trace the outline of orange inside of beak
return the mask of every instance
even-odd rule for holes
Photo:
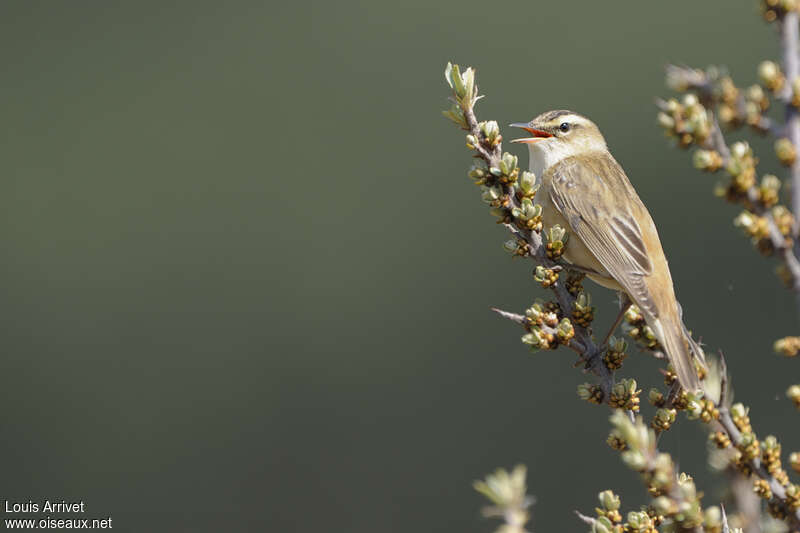
[[[526,138],[515,139],[510,142],[519,143],[523,143],[532,144],[553,136],[553,135],[545,131],[527,127],[523,127],[523,129],[530,133],[532,137]]]

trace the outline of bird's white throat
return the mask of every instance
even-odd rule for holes
[[[566,158],[595,151],[606,151],[607,147],[604,141],[587,140],[589,142],[575,143],[568,143],[553,139],[547,139],[536,143],[528,144],[530,160],[529,165],[529,170],[535,174],[537,183],[540,182],[544,173],[549,167],[558,163]]]

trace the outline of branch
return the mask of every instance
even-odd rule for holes
[[[714,81],[704,71],[668,65],[667,70],[668,83],[676,88],[697,91],[700,102],[701,117],[706,123],[689,132],[686,117],[681,116],[689,110],[676,111],[674,102],[657,101],[657,105],[665,116],[663,124],[669,132],[678,136],[683,146],[687,146],[693,142],[704,149],[718,154],[705,161],[701,160],[702,166],[697,167],[713,172],[721,168],[726,168],[733,174],[736,185],[731,185],[733,200],[743,203],[753,213],[765,221],[766,238],[769,245],[776,253],[784,266],[789,278],[788,284],[797,294],[798,305],[800,305],[800,250],[797,246],[796,230],[787,235],[782,233],[769,206],[763,202],[758,182],[754,178],[755,168],[745,169],[726,141],[714,108],[718,103],[718,90],[714,90]],[[794,108],[793,123],[798,129],[797,133],[800,139],[800,121],[796,114],[796,109],[789,102],[788,107]],[[738,182],[737,178],[747,172],[752,172],[751,177]],[[745,157],[749,164],[755,165],[755,159]],[[800,170],[800,157],[795,163]],[[714,162],[713,157],[719,157],[718,161]]]
[[[784,16],[780,23],[782,59],[787,80],[784,93],[786,134],[796,149],[800,149],[800,114],[796,106],[792,102],[793,98],[792,91],[793,82],[800,77],[800,52],[798,48],[800,40],[798,33],[798,11],[789,11]],[[800,158],[795,158],[790,170],[792,197],[792,212],[800,215]],[[796,220],[794,231],[797,235],[798,229]]]

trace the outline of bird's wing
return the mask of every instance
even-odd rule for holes
[[[550,199],[569,224],[573,233],[579,238],[609,273],[634,299],[638,305],[649,307],[650,300],[644,278],[652,273],[653,267],[648,248],[636,216],[643,214],[649,224],[650,217],[621,168],[608,153],[596,157],[586,158],[568,157],[547,170]]]

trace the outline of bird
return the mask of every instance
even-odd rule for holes
[[[542,206],[542,221],[545,228],[559,224],[570,232],[570,239],[563,256],[569,263],[591,272],[587,276],[601,286],[620,292],[641,310],[646,322],[665,351],[680,384],[687,391],[700,393],[702,390],[693,357],[705,368],[705,359],[702,349],[691,337],[683,322],[681,307],[677,300],[669,267],[654,221],[619,163],[614,159],[598,126],[586,117],[567,109],[544,112],[529,122],[510,124],[527,131],[531,136],[512,140],[528,146],[530,159],[529,170],[534,174],[539,185],[535,200]],[[621,320],[627,305],[622,308],[613,331]]]

